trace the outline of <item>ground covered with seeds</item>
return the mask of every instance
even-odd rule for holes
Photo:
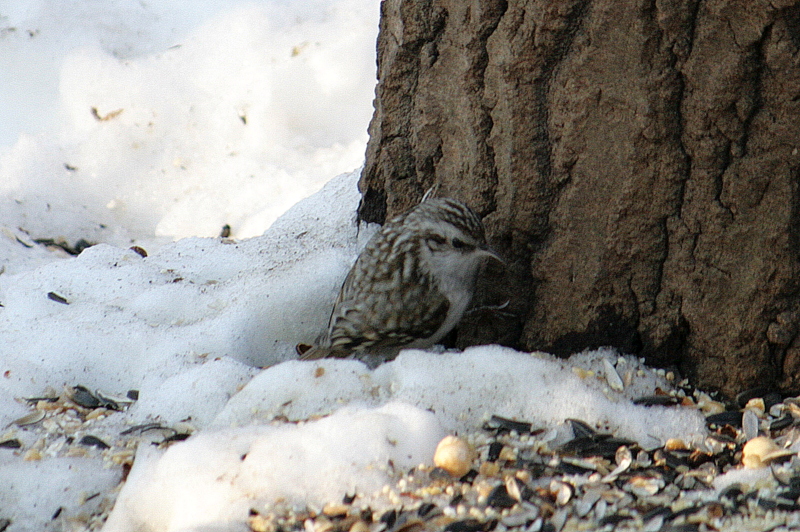
[[[384,465],[395,481],[376,493],[350,493],[321,507],[293,506],[283,501],[251,509],[246,523],[254,532],[417,532],[442,530],[447,532],[629,530],[659,531],[768,530],[794,530],[800,526],[800,398],[785,397],[755,389],[726,404],[683,383],[634,401],[653,408],[695,408],[706,414],[708,433],[704,440],[690,443],[673,438],[660,447],[646,449],[575,419],[567,420],[569,437],[563,438],[564,430],[534,426],[525,420],[488,416],[476,431],[447,437],[439,446],[433,465],[421,465],[410,470],[398,470],[391,462]],[[108,468],[119,472],[120,486],[106,493],[86,493],[78,511],[58,509],[51,518],[66,530],[100,530],[134,461],[137,445],[170,446],[191,436],[191,422],[169,426],[153,423],[130,426],[119,415],[137,398],[135,390],[124,396],[110,396],[76,386],[26,399],[32,410],[0,435],[0,452],[12,453],[21,460],[44,460],[58,455],[102,459]],[[0,511],[0,532],[12,524]],[[287,422],[276,417],[274,424]]]
[[[321,508],[290,508],[278,505],[252,509],[248,525],[255,532],[299,531],[312,532],[417,532],[442,530],[447,532],[530,531],[713,531],[717,530],[768,531],[796,530],[800,525],[800,463],[797,456],[800,418],[800,399],[753,392],[737,397],[738,403],[722,404],[703,393],[686,388],[639,400],[640,404],[666,405],[701,408],[708,412],[708,438],[694,446],[675,439],[656,449],[642,449],[634,443],[600,433],[579,420],[570,420],[574,438],[557,446],[550,445],[554,433],[521,421],[492,416],[479,431],[458,438],[472,453],[468,472],[456,478],[442,467],[420,465],[411,471],[395,471],[397,482],[372,495],[350,494]],[[760,445],[744,445],[753,420],[762,436],[749,438]],[[740,473],[741,478],[725,479]]]
[[[78,510],[61,507],[54,510],[52,518],[53,524],[66,531],[95,531],[102,527],[133,464],[137,447],[142,444],[164,446],[188,438],[193,429],[190,423],[180,423],[173,427],[165,426],[155,422],[142,425],[129,425],[118,415],[138,398],[137,390],[132,390],[123,396],[109,396],[78,385],[57,391],[48,387],[41,396],[21,399],[31,407],[30,413],[14,421],[0,436],[0,452],[11,452],[23,461],[42,461],[58,457],[90,458],[102,461],[105,468],[118,471],[120,483],[113,491],[82,493]],[[11,520],[2,515],[3,508],[0,508],[0,532],[12,525]]]

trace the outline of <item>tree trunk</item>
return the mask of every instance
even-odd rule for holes
[[[481,302],[510,296],[508,309],[518,320],[475,321],[461,328],[461,342],[501,342],[521,348],[566,354],[607,344],[638,355],[657,365],[676,365],[698,385],[732,394],[747,388],[778,385],[785,390],[800,390],[800,284],[800,3],[794,1],[726,0],[384,0],[378,46],[378,89],[362,181],[361,219],[380,222],[417,202],[427,188],[438,183],[440,194],[464,199],[484,217],[490,242],[508,261],[502,292],[482,296]]]

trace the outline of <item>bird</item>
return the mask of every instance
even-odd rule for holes
[[[477,277],[483,265],[490,260],[504,261],[486,242],[484,226],[479,216],[463,202],[449,198],[430,198],[426,196],[418,205],[388,221],[369,241],[348,273],[335,301],[326,330],[300,358],[304,360],[371,356],[382,362],[394,359],[402,348],[428,348],[434,345],[456,326],[469,306],[475,291]]]

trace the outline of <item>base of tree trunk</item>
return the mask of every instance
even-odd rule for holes
[[[699,385],[732,394],[756,386],[779,386],[787,391],[800,391],[799,295],[800,235],[800,7],[793,2],[655,0],[424,1],[384,0],[378,46],[379,82],[363,178],[360,218],[379,222],[414,205],[431,185],[438,183],[440,194],[465,200],[484,217],[491,244],[507,259],[508,267],[499,281],[486,281],[478,305],[510,301],[502,311],[477,311],[463,322],[457,344],[491,342],[563,354],[606,345],[644,356],[651,364],[676,366]]]

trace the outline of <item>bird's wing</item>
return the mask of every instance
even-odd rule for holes
[[[330,348],[334,351],[351,352],[355,350],[399,346],[432,336],[445,321],[450,305],[449,301],[428,276],[421,276],[416,284],[405,286],[404,290],[395,290],[390,286],[384,291],[375,291],[370,295],[359,294],[355,299],[340,301],[334,313],[329,331]]]
[[[299,357],[299,360],[315,360],[328,357],[331,353],[330,349],[317,345],[313,345]]]

